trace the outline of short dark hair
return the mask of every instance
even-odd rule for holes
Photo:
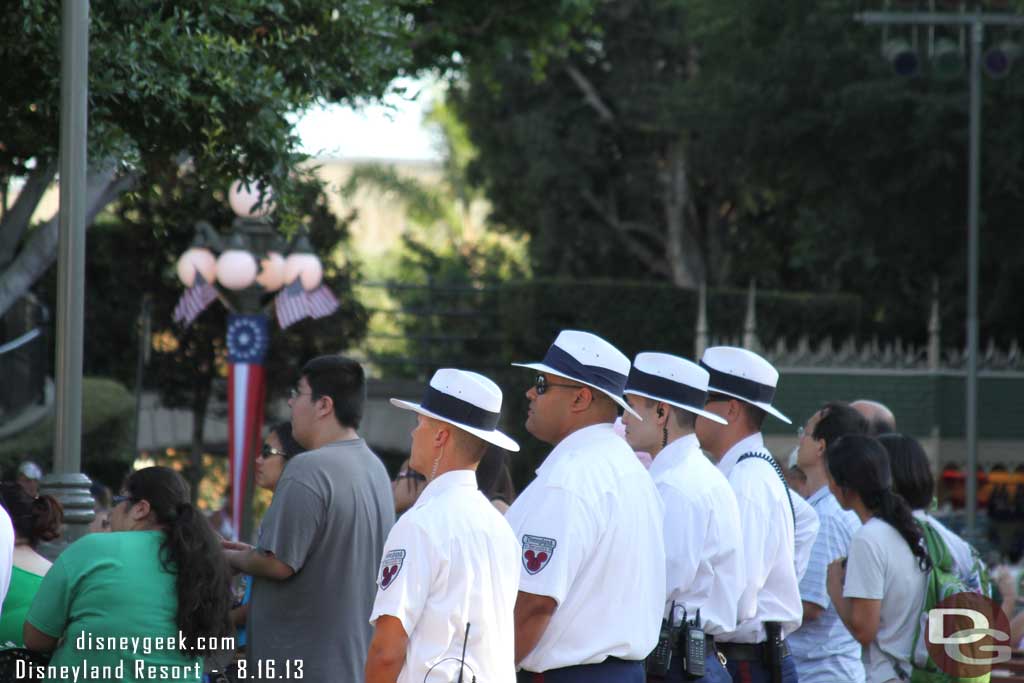
[[[325,396],[332,399],[336,419],[342,426],[358,429],[363,415],[366,396],[366,384],[364,371],[361,365],[355,360],[338,355],[327,355],[314,358],[307,362],[302,369],[302,375],[310,385],[313,401]]]
[[[840,437],[851,434],[863,435],[868,433],[868,422],[862,414],[847,403],[838,401],[833,401],[825,404],[820,410],[820,418],[814,428],[811,438],[824,440],[826,448]]]
[[[280,443],[286,460],[287,460],[307,450],[296,441],[293,435],[291,423],[287,421],[283,421],[271,427],[270,432],[276,434]]]
[[[929,508],[934,494],[935,482],[927,456],[923,448],[917,440],[907,435],[896,433],[889,433],[878,436],[878,440],[888,452],[892,474],[894,491],[908,501],[912,509],[917,510]]]
[[[762,409],[745,401],[736,399],[740,401],[741,411],[745,416],[745,418],[749,425],[759,431],[761,430],[767,413]]]
[[[684,430],[694,431],[695,427],[696,414],[687,410],[673,406],[672,410],[677,428]]]
[[[866,420],[868,427],[868,434],[875,436],[879,436],[895,432],[895,424],[886,417],[876,414],[870,420]]]

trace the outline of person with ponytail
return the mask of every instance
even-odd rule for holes
[[[885,683],[902,680],[910,675],[913,638],[924,601],[928,572],[932,565],[922,540],[922,533],[906,501],[893,491],[889,457],[884,447],[873,437],[848,434],[827,447],[826,456],[830,489],[842,507],[856,512],[863,525],[851,537],[848,557],[837,559],[829,565],[827,584],[829,596],[847,629],[863,647],[863,661],[868,683]]]
[[[114,496],[110,517],[112,533],[89,534],[66,548],[44,578],[23,626],[25,647],[41,653],[53,652],[50,666],[81,667],[87,660],[92,680],[139,680],[157,677],[165,681],[200,681],[202,670],[201,657],[223,649],[223,638],[230,636],[230,570],[220,551],[220,544],[205,518],[191,503],[189,486],[176,471],[163,467],[149,467],[130,474],[120,495]],[[132,638],[146,638],[151,647],[131,647]]]
[[[22,648],[22,629],[30,605],[43,579],[52,563],[35,550],[39,543],[60,538],[63,521],[63,507],[54,497],[47,495],[33,497],[19,484],[11,482],[0,484],[0,502],[11,518],[15,533],[15,543],[10,586],[0,611],[0,644],[11,642]]]

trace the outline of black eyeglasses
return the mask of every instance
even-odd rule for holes
[[[122,503],[126,501],[135,501],[132,497],[128,495],[113,495],[111,501],[112,499],[112,507],[117,507]]]
[[[713,394],[709,393],[705,401],[705,405],[715,402],[720,402],[734,400],[733,397],[721,394]]]
[[[549,383],[544,375],[537,375],[535,381],[534,388],[538,396],[546,393],[551,388],[558,387],[579,389],[583,387],[576,385],[572,385],[561,383]]]
[[[262,446],[261,453],[262,457],[265,459],[272,456],[279,456],[286,459],[288,458],[288,455],[282,450],[273,447],[266,443]]]

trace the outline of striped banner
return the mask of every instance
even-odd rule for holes
[[[266,391],[265,370],[262,364],[269,342],[267,334],[267,318],[262,315],[240,315],[232,314],[229,318],[227,341],[229,366],[228,388],[229,420],[228,450],[229,456],[229,473],[231,485],[231,515],[235,538],[240,539],[243,517],[251,512],[244,507],[249,478],[250,466],[261,441]]]

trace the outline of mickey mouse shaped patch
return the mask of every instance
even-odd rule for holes
[[[556,546],[556,540],[551,538],[528,535],[524,535],[522,543],[523,549],[523,564],[528,574],[533,575],[541,571],[549,562]]]
[[[381,567],[381,576],[379,582],[380,589],[386,590],[394,581],[400,571],[403,564],[406,553],[405,549],[396,549],[388,552],[384,557]]]

